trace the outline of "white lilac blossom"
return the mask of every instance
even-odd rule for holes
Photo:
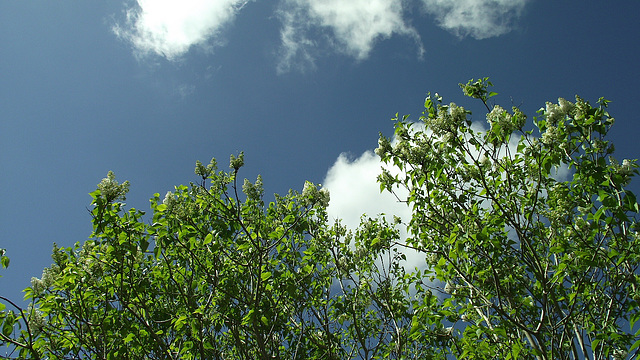
[[[480,165],[482,168],[486,168],[490,166],[491,164],[491,159],[485,155],[483,155],[485,154],[481,155],[480,160],[479,158]]]
[[[561,107],[558,105],[547,101],[546,105],[545,114],[547,121],[549,125],[554,126],[558,124],[560,120],[564,117],[565,114],[563,113]]]
[[[635,172],[638,166],[635,160],[624,159],[620,165],[614,158],[610,158],[611,165],[615,170],[617,174],[621,176],[624,180],[625,185],[629,183],[631,177]]]
[[[245,153],[241,152],[240,153],[237,157],[232,154],[230,156],[230,168],[235,169],[233,170],[238,171],[243,165],[244,167],[244,154]]]
[[[435,134],[439,136],[443,136],[457,132],[458,127],[462,125],[466,120],[467,111],[462,107],[457,106],[455,103],[451,103],[447,106],[441,106],[436,116],[424,119],[428,126],[433,132]]]
[[[167,191],[167,192],[163,200],[163,204],[169,206],[175,201],[175,197],[173,193],[171,191]]]
[[[40,295],[45,289],[44,285],[42,280],[37,278],[38,277],[32,277],[30,283],[31,281],[31,288],[34,294],[36,295]]]
[[[513,112],[512,121],[515,127],[515,129],[520,129],[524,127],[526,123],[527,116],[517,107],[513,106]]]
[[[163,200],[163,204],[166,206],[167,212],[171,213],[175,208],[178,202],[173,192],[169,191],[168,190]]]
[[[263,195],[264,191],[262,184],[262,179],[259,174],[255,184],[250,182],[248,179],[245,179],[242,188],[243,193],[248,197],[246,198],[257,201],[261,199]]]
[[[516,129],[512,121],[512,116],[505,109],[498,105],[495,105],[493,109],[488,113],[486,117],[489,124],[492,132],[498,132],[504,135],[509,134]]]
[[[624,159],[619,169],[620,174],[624,176],[631,176],[633,173],[634,168],[636,167],[635,162],[628,159]]]
[[[97,186],[98,190],[100,190],[102,196],[104,196],[107,200],[109,202],[117,200],[126,200],[126,194],[128,193],[130,184],[128,180],[120,184],[115,180],[115,175],[113,171],[109,171],[106,178],[102,179],[102,180]]]
[[[46,319],[41,311],[36,308],[30,303],[27,308],[28,320],[27,320],[31,331],[36,331],[38,332],[42,330],[46,324]]]
[[[575,107],[575,105],[569,101],[563,98],[559,98],[558,101],[559,106],[562,112],[566,115],[572,115],[574,111]]]
[[[375,149],[375,153],[380,157],[383,157],[384,155],[392,150],[392,147],[389,139],[381,135],[378,141],[378,148]]]
[[[563,98],[558,98],[558,104],[547,102],[544,111],[545,116],[549,125],[554,126],[558,125],[566,116],[574,116],[576,112],[576,105],[567,100]]]
[[[305,205],[318,204],[323,207],[327,207],[329,203],[330,199],[330,195],[327,189],[319,189],[312,183],[306,180],[302,193],[303,201]]]
[[[552,146],[555,144],[557,144],[560,139],[560,134],[559,136],[558,129],[554,126],[549,126],[546,130],[542,135],[541,142],[546,145],[548,146]]]
[[[53,265],[49,268],[45,268],[42,273],[41,278],[33,277],[31,279],[31,288],[33,291],[34,295],[41,295],[45,290],[49,288],[54,284],[56,276],[59,272],[57,265]]]

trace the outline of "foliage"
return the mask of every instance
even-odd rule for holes
[[[412,213],[409,239],[401,240],[394,224],[364,216],[358,229],[351,231],[327,219],[328,192],[307,181],[303,188],[266,203],[261,178],[238,185],[238,173],[244,163],[243,153],[230,157],[230,171],[219,170],[214,158],[209,164],[195,163],[199,181],[151,199],[152,218],[146,223],[140,210],[124,208],[129,182],[119,183],[111,171],[91,194],[93,231],[89,241],[67,248],[53,247],[53,264],[25,290],[26,307],[0,296],[0,345],[6,345],[8,357],[42,359],[450,359],[637,359],[640,349],[638,322],[640,246],[637,218],[639,204],[627,185],[638,170],[634,160],[615,161],[613,145],[605,138],[614,121],[607,111],[608,100],[600,99],[595,107],[579,97],[547,104],[529,126],[522,110],[490,104],[495,95],[487,78],[460,84],[466,96],[480,100],[487,110],[488,130],[470,122],[470,111],[453,103],[445,104],[439,95],[428,95],[419,124],[396,116],[395,141],[381,136],[376,154],[399,170],[395,176],[385,169],[379,177],[380,187],[401,197],[398,186],[407,190]],[[407,271],[403,264],[407,247],[425,254],[425,266]],[[1,251],[3,267],[9,263]]]
[[[381,187],[393,191],[399,185],[410,192],[407,201],[412,208],[410,244],[427,254],[430,276],[442,283],[442,305],[437,311],[448,319],[451,326],[446,348],[456,358],[618,359],[638,356],[639,334],[631,330],[638,319],[640,246],[637,218],[638,204],[633,193],[626,188],[632,176],[638,173],[635,161],[624,160],[620,163],[611,157],[613,145],[605,138],[614,121],[607,111],[608,100],[600,99],[595,107],[577,96],[575,103],[562,99],[547,104],[534,119],[536,130],[526,130],[526,116],[515,106],[510,113],[498,105],[490,106],[488,102],[497,94],[488,90],[491,84],[486,78],[461,84],[464,94],[482,101],[487,110],[488,130],[479,131],[469,120],[470,112],[453,103],[445,104],[437,94],[426,98],[421,126],[396,118],[396,144],[381,136],[378,152],[384,162],[393,164],[402,171],[396,177],[385,171],[380,177]]]
[[[230,158],[231,172],[218,171],[215,159],[206,166],[197,161],[195,172],[201,178],[201,183],[177,187],[162,199],[158,193],[151,200],[152,224],[142,221],[143,212],[133,209],[125,210],[123,202],[130,183],[119,184],[111,171],[92,194],[93,233],[91,240],[70,248],[53,247],[53,264],[25,292],[30,304],[26,310],[3,298],[15,311],[3,311],[1,340],[13,349],[18,358],[50,359],[272,359],[327,359],[401,357],[418,351],[399,337],[410,324],[411,318],[396,278],[403,275],[399,262],[403,255],[390,251],[399,234],[382,219],[363,219],[362,227],[352,234],[338,224],[329,226],[326,213],[329,194],[308,181],[302,191],[275,197],[275,201],[265,205],[261,178],[238,185],[237,174],[244,162],[242,154]]]

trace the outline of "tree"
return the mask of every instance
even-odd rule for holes
[[[529,126],[521,109],[506,110],[490,103],[495,95],[487,78],[461,84],[464,94],[481,102],[487,109],[488,130],[470,122],[470,112],[457,104],[444,104],[437,94],[428,96],[418,124],[396,116],[395,141],[381,135],[377,151],[382,161],[398,168],[398,172],[383,171],[379,178],[381,190],[391,191],[411,206],[410,237],[400,240],[397,222],[363,216],[359,228],[351,231],[327,219],[328,192],[307,181],[302,189],[265,203],[261,178],[238,185],[238,173],[245,161],[242,154],[230,158],[230,171],[219,171],[215,159],[206,165],[196,162],[197,182],[151,198],[152,219],[146,223],[140,210],[124,208],[129,182],[119,183],[111,171],[91,195],[93,231],[90,240],[66,249],[53,246],[53,264],[25,290],[28,307],[0,297],[0,345],[6,345],[8,357],[40,359],[448,359],[637,359],[640,352],[640,317],[638,203],[627,185],[638,172],[635,161],[616,161],[606,135],[613,123],[603,98],[594,107],[578,96],[574,102],[547,103]],[[411,248],[424,254],[426,262],[421,268],[405,269],[403,248]]]
[[[92,195],[93,233],[90,240],[70,248],[53,247],[53,264],[25,290],[30,304],[26,310],[2,297],[13,310],[2,311],[0,340],[19,358],[50,359],[325,359],[396,357],[415,350],[399,336],[410,323],[411,316],[395,277],[404,275],[398,263],[402,255],[389,251],[399,234],[382,219],[365,219],[361,228],[352,234],[338,224],[329,225],[325,211],[330,197],[327,192],[307,181],[301,193],[291,192],[265,205],[261,177],[253,183],[247,180],[239,187],[236,180],[244,158],[231,156],[230,172],[218,171],[215,159],[206,166],[197,161],[195,171],[200,178],[200,183],[177,187],[162,199],[156,193],[151,200],[153,217],[150,224],[143,222],[143,212],[133,209],[125,210],[123,202],[130,183],[119,184],[111,171]]]
[[[615,359],[638,358],[639,332],[632,333],[638,319],[640,247],[637,216],[639,210],[635,195],[626,188],[632,176],[638,173],[635,161],[616,161],[611,155],[615,150],[606,136],[614,121],[607,111],[608,100],[600,98],[596,107],[577,96],[575,103],[560,98],[557,103],[547,103],[534,119],[535,130],[527,130],[526,117],[517,106],[510,112],[489,102],[496,93],[489,91],[491,84],[487,78],[460,84],[465,95],[479,100],[486,106],[489,129],[480,131],[469,119],[470,112],[453,103],[445,104],[437,94],[427,96],[420,126],[396,117],[395,144],[381,135],[377,152],[384,162],[393,164],[402,171],[394,177],[386,170],[380,177],[381,187],[394,192],[397,185],[409,191],[407,201],[412,208],[410,245],[427,254],[429,269],[415,274],[414,280],[422,288],[426,276],[441,282],[442,302],[434,313],[432,305],[415,309],[417,327],[410,332],[418,335],[423,328],[421,317],[439,314],[451,326],[445,350],[457,358]]]

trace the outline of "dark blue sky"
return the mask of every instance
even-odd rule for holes
[[[612,100],[610,111],[617,121],[612,133],[619,158],[638,158],[637,86],[640,82],[640,1],[514,1],[352,0],[289,0],[267,1],[209,0],[226,6],[213,7],[188,20],[185,32],[201,40],[165,41],[149,27],[139,30],[143,19],[153,24],[155,14],[134,2],[82,2],[0,1],[0,248],[7,248],[12,266],[2,273],[0,294],[14,298],[49,262],[53,242],[66,246],[86,240],[91,231],[88,194],[111,169],[119,179],[132,181],[127,205],[147,210],[149,197],[195,179],[193,162],[216,157],[225,168],[230,154],[244,151],[247,166],[240,175],[252,179],[262,173],[267,194],[302,188],[305,180],[321,183],[342,152],[352,160],[377,146],[378,131],[390,135],[393,130],[390,119],[396,112],[418,114],[427,91],[438,92],[446,99],[473,108],[477,105],[463,98],[457,84],[472,78],[490,76],[500,94],[495,100],[506,107],[519,103],[530,116],[546,102],[578,94],[594,103],[601,95]],[[189,13],[186,0],[168,14]],[[142,40],[155,33],[155,48]],[[350,195],[332,192],[333,199]],[[170,37],[174,28],[165,24]],[[126,19],[126,11],[138,17]]]

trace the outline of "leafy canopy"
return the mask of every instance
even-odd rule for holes
[[[534,119],[535,130],[525,130],[526,116],[515,106],[510,112],[498,105],[489,106],[489,99],[497,94],[488,90],[491,84],[487,78],[460,84],[466,96],[481,100],[486,107],[489,130],[478,131],[468,118],[469,112],[453,103],[445,104],[439,95],[427,97],[420,127],[403,119],[396,121],[396,145],[382,136],[377,151],[383,162],[391,163],[403,171],[396,177],[385,171],[380,177],[381,187],[392,190],[398,185],[409,191],[408,201],[413,211],[409,244],[425,253],[432,278],[444,283],[441,313],[446,315],[452,326],[450,353],[461,358],[494,358],[583,359],[626,358],[631,349],[637,357],[638,335],[630,330],[638,319],[640,240],[637,221],[638,205],[635,195],[626,188],[632,176],[638,173],[635,161],[624,160],[620,163],[610,156],[615,150],[606,136],[614,121],[607,111],[608,100],[600,99],[595,107],[579,97],[573,102],[561,99],[542,108]]]
[[[197,161],[195,171],[201,180],[188,186],[178,186],[162,199],[156,193],[151,200],[152,223],[142,221],[143,212],[133,209],[125,210],[123,202],[129,187],[129,182],[119,184],[111,171],[92,194],[93,233],[90,240],[69,248],[53,247],[53,264],[25,290],[29,306],[26,310],[9,301],[18,312],[3,310],[1,339],[19,358],[52,359],[86,358],[91,359],[312,359],[395,357],[414,351],[398,337],[411,319],[408,307],[395,279],[404,275],[398,263],[403,255],[389,252],[399,233],[382,219],[364,219],[361,228],[351,234],[339,224],[330,225],[325,211],[330,197],[326,190],[307,182],[301,192],[292,191],[268,204],[264,204],[262,178],[238,184],[238,172],[245,162],[242,154],[230,158],[230,172],[219,170],[214,158],[207,166]]]
[[[27,308],[0,296],[0,344],[6,345],[6,357],[42,359],[269,359],[447,359],[452,358],[475,359],[637,359],[640,342],[636,324],[640,317],[638,203],[627,185],[638,172],[635,161],[613,159],[614,146],[606,137],[614,121],[607,111],[608,101],[600,99],[595,106],[577,96],[574,103],[561,98],[539,110],[531,125],[520,108],[505,109],[492,102],[497,93],[490,91],[492,84],[485,78],[462,84],[463,93],[486,106],[487,129],[470,122],[470,111],[435,94],[427,96],[419,123],[396,115],[394,140],[381,136],[376,154],[397,172],[385,170],[379,175],[380,188],[404,196],[412,211],[408,239],[400,239],[398,229],[383,218],[362,217],[360,226],[352,231],[327,219],[328,192],[307,181],[301,192],[292,191],[266,204],[261,177],[238,184],[238,173],[244,164],[244,155],[231,156],[229,171],[220,170],[214,158],[208,165],[196,162],[197,183],[178,186],[164,197],[152,196],[150,221],[143,221],[144,212],[123,205],[130,183],[119,183],[111,171],[91,194],[93,231],[89,241],[65,249],[54,246],[51,266],[25,290]],[[412,270],[404,263],[406,249],[423,253],[425,262]],[[0,251],[2,267],[8,266],[8,258]]]

